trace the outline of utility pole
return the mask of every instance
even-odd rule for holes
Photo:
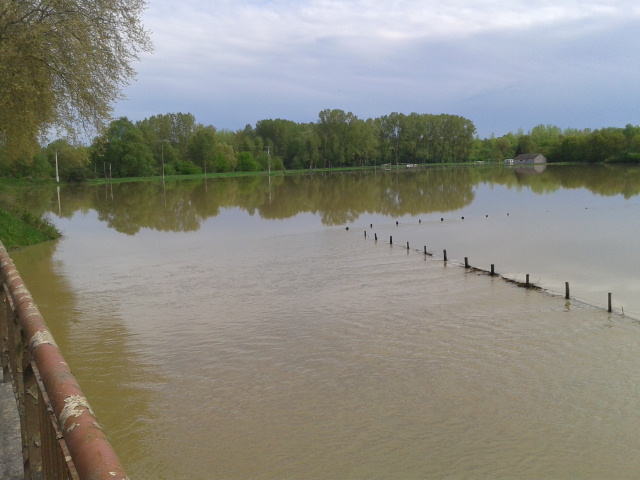
[[[55,150],[55,158],[56,176],[56,182],[59,183],[59,178],[58,161],[58,152],[59,151]]]
[[[270,148],[271,147],[267,146],[268,160],[268,174],[270,177]]]
[[[162,169],[162,180],[164,183],[165,179],[165,175],[164,158],[164,152],[163,154],[164,148],[164,142],[167,141],[163,139],[162,141],[161,139],[161,151]]]

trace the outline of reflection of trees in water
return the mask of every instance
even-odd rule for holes
[[[631,166],[609,165],[579,166],[571,165],[555,165],[547,167],[542,174],[520,174],[514,169],[515,174],[513,178],[517,183],[519,188],[526,187],[536,193],[544,194],[556,191],[562,188],[567,189],[586,189],[595,194],[606,196],[622,195],[627,199],[640,194],[640,168]],[[514,186],[512,181],[498,182],[510,186]]]
[[[325,225],[338,225],[353,221],[365,213],[373,213],[397,216],[454,210],[470,203],[474,197],[471,170],[455,169],[434,169],[420,172],[386,172],[382,173],[364,172],[323,176],[311,176],[289,177],[286,182],[278,187],[271,203],[263,206],[260,211],[262,217],[279,219],[293,216],[301,212],[319,213]]]
[[[576,189],[579,188],[585,188],[591,192],[605,196],[623,195],[626,200],[636,195],[640,194],[640,168],[635,167],[613,166],[596,166],[589,168],[577,169],[570,166],[562,166],[550,170],[550,174],[559,187]]]
[[[203,221],[218,214],[223,208],[239,208],[267,219],[285,219],[304,212],[318,214],[325,225],[338,225],[354,221],[364,214],[381,214],[394,217],[452,211],[470,204],[475,199],[474,187],[481,183],[517,189],[527,189],[540,194],[552,192],[562,188],[584,188],[601,195],[624,195],[626,199],[640,193],[640,168],[609,166],[559,166],[553,165],[540,173],[530,174],[509,167],[449,167],[412,171],[370,171],[265,177],[259,176],[220,179],[175,181],[163,183],[147,182],[91,186],[64,186],[61,195],[61,216],[70,217],[77,211],[97,210],[99,219],[118,231],[133,235],[143,228],[165,231],[193,231],[198,229]],[[45,196],[39,189],[24,202],[37,212],[49,210],[58,215],[57,199],[52,199],[50,189]]]
[[[191,203],[191,197],[198,184],[194,182],[174,182],[165,184],[145,182],[141,183],[127,183],[113,185],[113,197],[109,196],[96,195],[92,206],[98,213],[99,219],[118,231],[127,234],[135,234],[142,228],[154,229],[164,231],[194,231],[198,229],[201,221]]]

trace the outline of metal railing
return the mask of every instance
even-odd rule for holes
[[[0,361],[4,382],[12,381],[20,418],[24,472],[25,480],[67,479],[72,480],[123,480],[127,478],[125,472],[53,338],[7,251],[0,241]]]

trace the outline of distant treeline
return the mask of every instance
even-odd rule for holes
[[[360,166],[498,161],[514,157],[520,153],[542,153],[552,162],[640,162],[640,127],[610,128],[599,130],[563,130],[554,126],[539,125],[526,134],[521,131],[496,138],[480,139],[471,120],[456,115],[408,114],[393,113],[377,118],[364,120],[349,112],[328,109],[320,112],[315,123],[299,123],[282,119],[265,119],[236,132],[199,124],[191,113],[174,113],[157,115],[134,123],[124,117],[114,120],[103,134],[95,138],[90,146],[76,146],[61,138],[52,142],[33,158],[7,163],[0,161],[0,174],[36,178],[55,177],[57,162],[60,179],[64,181],[81,181],[91,178],[137,177],[222,172],[333,168]]]
[[[498,138],[492,137],[488,139],[480,140],[476,139],[473,155],[477,160],[497,160],[514,157],[522,153],[541,153],[546,156],[549,162],[594,163],[606,162],[611,163],[640,163],[640,126],[627,125],[623,128],[616,128],[612,127],[594,130],[588,129],[581,130],[571,129],[562,130],[555,126],[542,124],[535,127],[525,135],[521,130],[517,134],[511,133]]]

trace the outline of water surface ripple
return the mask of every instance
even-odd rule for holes
[[[519,194],[493,186],[508,201],[488,203],[489,193],[483,183],[474,188],[476,201],[465,209],[393,216],[367,212],[343,224],[326,225],[315,212],[303,212],[286,219],[266,219],[236,207],[222,207],[216,216],[203,220],[196,231],[180,232],[144,228],[132,236],[107,226],[93,209],[55,220],[66,232],[61,241],[14,253],[15,261],[132,479],[219,479],[560,478],[635,478],[640,470],[640,417],[636,410],[640,324],[632,317],[542,291],[522,289],[499,278],[464,269],[457,261],[467,255],[489,266],[487,242],[502,263],[514,262],[513,274],[526,272],[515,264],[521,258],[536,260],[541,276],[551,275],[543,252],[569,243],[567,224],[589,243],[603,237],[598,232],[588,236],[589,224],[601,219],[597,209],[637,212],[637,206],[614,206],[610,199],[580,198],[590,208],[549,209],[571,193],[562,190],[555,201],[531,202],[527,192]],[[504,238],[529,224],[546,226],[527,230],[527,235],[549,237],[539,250],[514,251]],[[448,247],[455,262],[421,255],[423,243],[436,252]],[[608,251],[600,242],[588,256],[591,267]],[[585,272],[568,260],[565,272]],[[603,233],[617,245],[618,237]]]

